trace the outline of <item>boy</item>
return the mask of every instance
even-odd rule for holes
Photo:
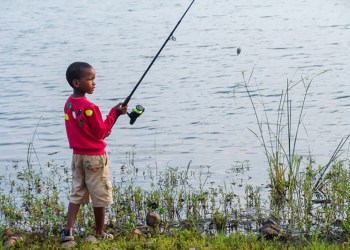
[[[94,209],[96,237],[110,240],[113,236],[104,232],[105,207],[113,203],[112,196],[112,185],[109,179],[109,168],[108,161],[105,149],[106,145],[103,139],[109,135],[114,124],[119,116],[127,113],[127,106],[122,107],[122,102],[112,108],[104,121],[98,106],[88,100],[84,94],[93,94],[95,87],[95,71],[92,66],[84,62],[73,62],[67,69],[66,74],[66,78],[68,82],[73,89],[73,93],[68,99],[64,107],[66,131],[70,147],[73,149],[72,170],[72,191],[68,208],[67,222],[66,227],[61,233],[61,241],[74,241],[73,231],[75,220],[81,204],[85,204],[92,201]]]

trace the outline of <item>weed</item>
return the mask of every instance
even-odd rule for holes
[[[348,136],[341,140],[327,164],[322,167],[316,166],[310,155],[305,162],[302,156],[298,155],[297,144],[300,130],[304,116],[304,108],[311,84],[317,75],[309,80],[303,77],[298,81],[287,80],[286,89],[282,91],[277,111],[276,123],[272,123],[271,118],[266,112],[265,104],[261,102],[264,112],[265,121],[259,119],[258,109],[251,91],[250,84],[253,70],[247,80],[243,73],[244,85],[252,106],[258,126],[258,134],[251,130],[258,139],[263,147],[269,167],[269,176],[271,183],[270,212],[285,222],[288,234],[292,236],[297,232],[301,239],[316,234],[328,238],[336,238],[334,234],[337,230],[334,226],[334,221],[346,219],[346,208],[349,203],[346,187],[349,180],[349,170],[344,167],[344,160],[338,160],[343,147],[349,138]],[[293,119],[295,110],[291,99],[292,90],[301,85],[304,91],[299,108],[297,112],[297,119]],[[253,206],[252,195],[252,187],[247,186],[246,195],[247,205]],[[316,226],[319,230],[315,231]]]

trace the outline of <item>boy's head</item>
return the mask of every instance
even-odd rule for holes
[[[68,82],[72,88],[75,88],[74,84],[74,80],[80,80],[83,74],[83,71],[87,69],[93,69],[93,67],[89,64],[85,62],[75,62],[71,64],[70,64],[66,72],[66,78]]]

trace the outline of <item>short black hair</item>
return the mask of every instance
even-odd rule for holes
[[[89,64],[85,62],[75,62],[71,64],[70,64],[67,69],[66,74],[66,78],[71,87],[75,88],[74,87],[73,84],[73,80],[76,79],[80,79],[82,70],[87,68],[91,68],[93,67]]]

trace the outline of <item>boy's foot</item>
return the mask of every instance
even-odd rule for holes
[[[73,228],[68,229],[70,230],[63,229],[61,232],[60,237],[60,241],[63,242],[70,241],[74,241]]]
[[[107,240],[113,240],[114,238],[115,237],[111,234],[109,234],[105,232],[103,232],[102,235],[96,235],[97,240],[98,239]]]

